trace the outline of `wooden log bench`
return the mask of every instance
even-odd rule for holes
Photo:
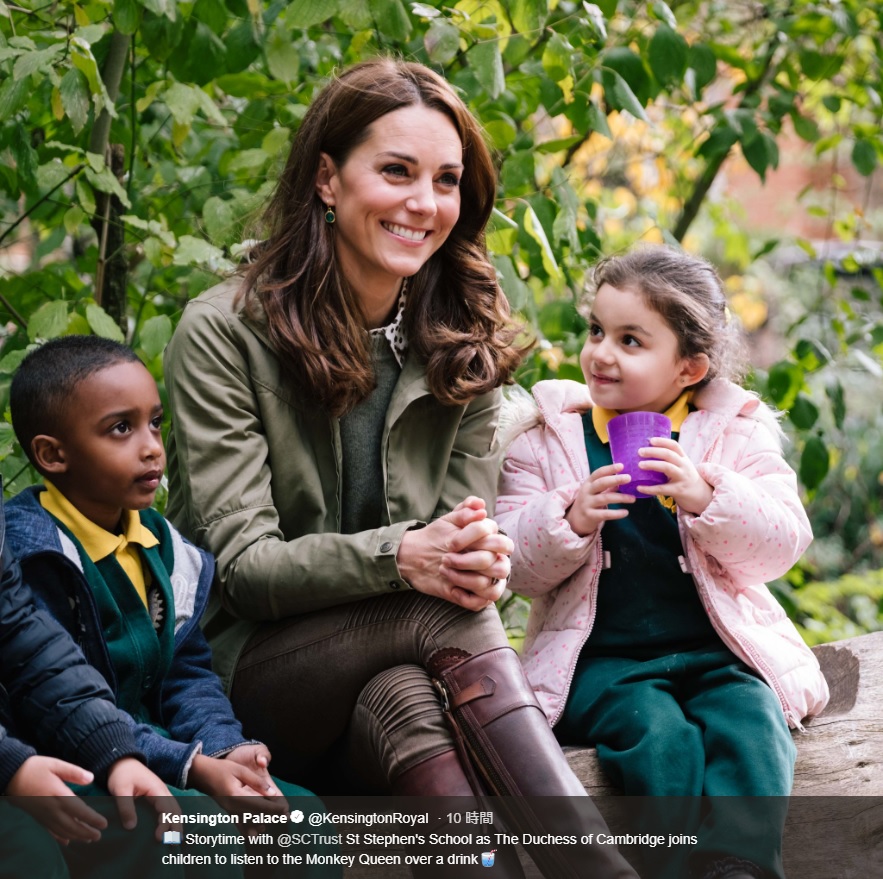
[[[883,876],[883,632],[818,646],[815,650],[833,695],[823,714],[807,722],[805,731],[793,733],[798,751],[793,795],[789,803],[784,850],[787,879],[876,879]],[[629,832],[629,800],[602,775],[593,749],[567,748],[567,758],[608,823],[613,834]],[[347,879],[408,879],[411,870],[403,864],[395,867],[357,867],[344,871]],[[644,867],[639,847],[628,852],[642,879],[655,879]],[[527,879],[543,879],[525,852],[520,853]],[[463,826],[476,833],[487,832],[487,828]],[[459,870],[452,865],[450,875],[455,878]]]
[[[869,879],[883,875],[883,631],[815,647],[814,651],[830,686],[831,700],[822,715],[807,721],[805,731],[793,733],[798,752],[793,793],[786,826],[784,857],[787,875],[796,879]],[[614,831],[623,824],[628,802],[600,771],[594,749],[567,748],[568,760]]]

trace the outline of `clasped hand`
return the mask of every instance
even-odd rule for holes
[[[480,611],[496,601],[503,593],[511,568],[509,557],[514,549],[511,539],[501,533],[495,521],[488,517],[484,501],[471,495],[450,512],[420,529],[406,532],[402,540],[397,557],[400,572],[415,590],[442,598],[472,611]]]

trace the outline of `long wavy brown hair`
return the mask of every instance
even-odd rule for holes
[[[263,216],[265,238],[244,270],[245,312],[254,319],[265,313],[270,340],[285,370],[314,402],[334,416],[347,412],[369,395],[376,385],[367,332],[358,298],[345,279],[335,256],[334,228],[323,220],[325,209],[315,185],[323,151],[341,168],[352,150],[369,137],[369,126],[381,116],[406,106],[421,105],[444,113],[455,126],[463,146],[463,171],[460,183],[461,205],[459,217],[446,242],[410,280],[403,325],[411,348],[424,363],[429,390],[442,404],[459,405],[508,381],[527,349],[514,344],[519,327],[514,324],[486,249],[484,231],[494,204],[496,177],[492,159],[476,120],[446,81],[423,65],[384,58],[353,65],[330,82],[313,101],[296,135],[284,170]]]

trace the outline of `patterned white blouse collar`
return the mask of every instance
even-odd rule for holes
[[[398,300],[396,314],[392,322],[384,326],[373,329],[369,331],[372,336],[384,335],[389,343],[393,353],[400,368],[403,368],[408,348],[408,342],[402,326],[407,290],[407,279],[404,279]]]

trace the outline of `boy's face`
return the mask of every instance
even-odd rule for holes
[[[57,439],[56,462],[52,468],[46,468],[48,477],[80,512],[107,530],[117,531],[123,509],[138,510],[149,507],[152,503],[164,469],[165,455],[160,432],[163,411],[156,385],[151,375],[140,362],[118,362],[91,375],[77,386],[69,403]]]

